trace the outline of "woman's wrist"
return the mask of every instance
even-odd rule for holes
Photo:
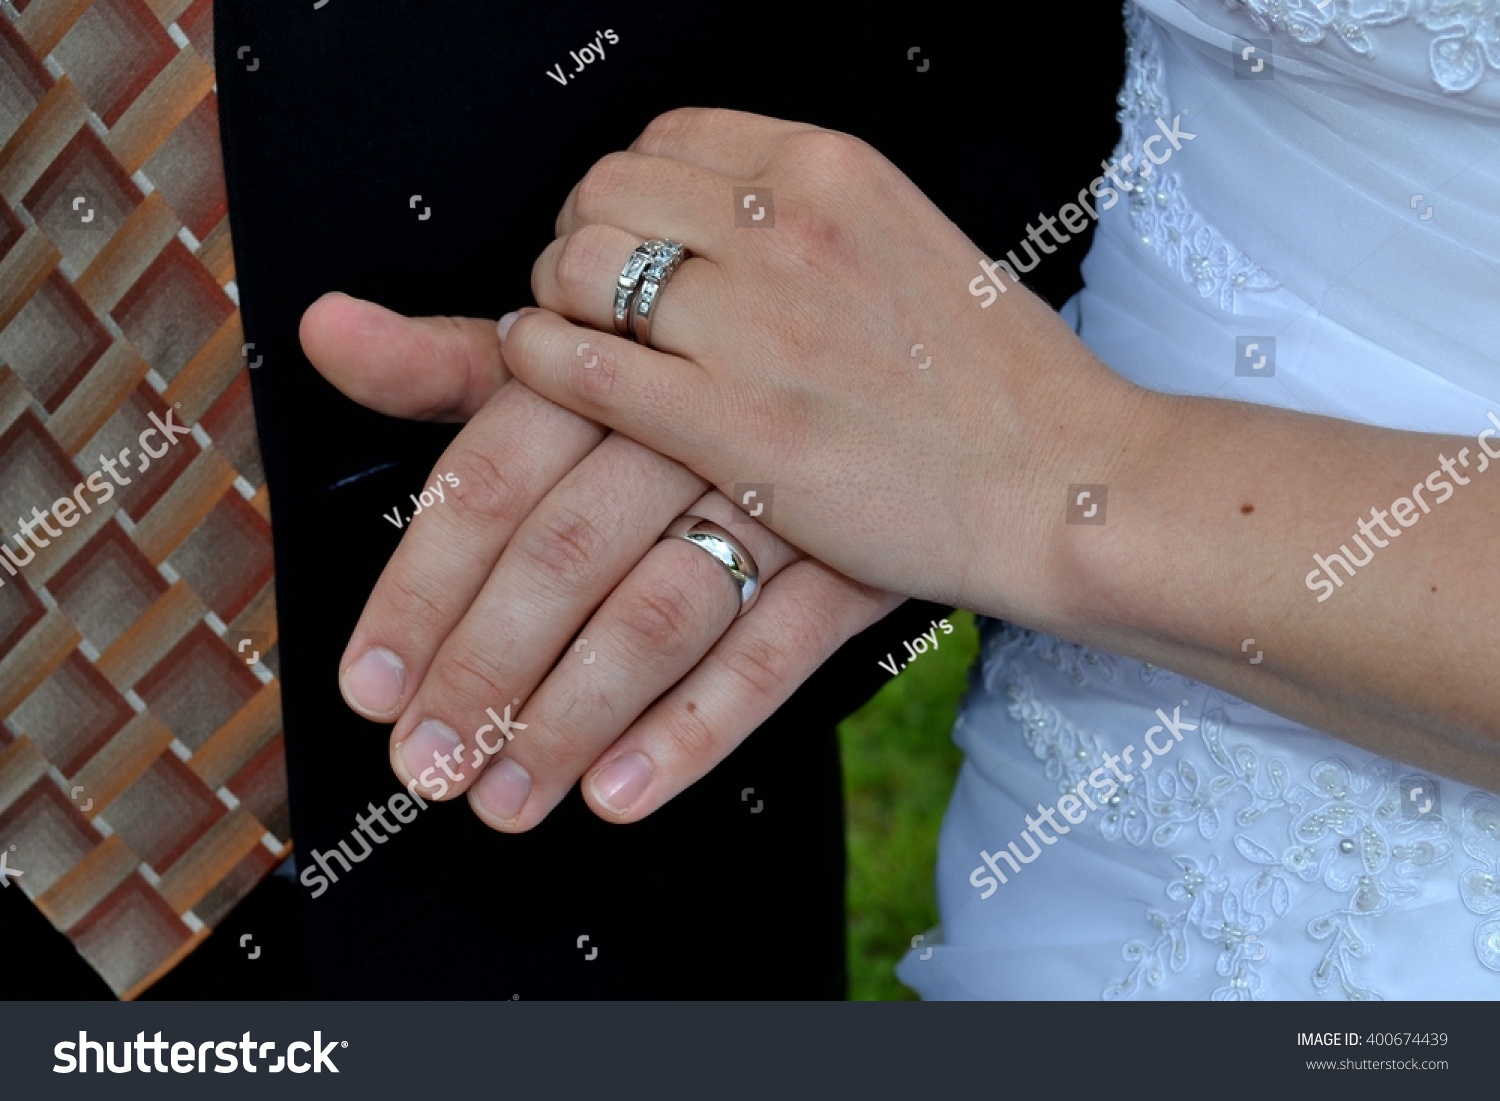
[[[1134,549],[1116,517],[1147,481],[1161,477],[1161,455],[1183,432],[1178,407],[1182,399],[1143,388],[1109,370],[1081,342],[1074,341],[1056,359],[1038,368],[1070,382],[1051,389],[1045,397],[1046,409],[1031,420],[1040,427],[1031,451],[1036,460],[1027,471],[987,471],[987,491],[974,496],[984,506],[966,575],[973,580],[963,595],[974,610],[1067,637],[1080,639],[1096,631],[1104,614],[1117,615],[1120,594],[1112,590],[1123,561]]]
[[[1139,602],[1147,596],[1131,581],[1141,576],[1142,565],[1157,578],[1170,560],[1170,513],[1164,510],[1147,517],[1155,504],[1170,496],[1171,456],[1181,448],[1186,426],[1180,397],[1152,391],[1114,376],[1120,385],[1105,396],[1105,404],[1095,408],[1100,428],[1088,469],[1098,470],[1097,485],[1085,485],[1081,475],[1067,486],[1056,509],[1064,513],[1053,526],[1054,537],[1048,555],[1053,620],[1046,628],[1063,637],[1099,643],[1139,622]],[[1098,513],[1088,515],[1097,499]]]

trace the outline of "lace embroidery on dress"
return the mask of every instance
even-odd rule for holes
[[[1183,279],[1225,311],[1234,312],[1240,293],[1278,289],[1280,284],[1192,210],[1182,191],[1178,174],[1159,169],[1140,155],[1146,140],[1157,132],[1157,119],[1174,119],[1163,85],[1159,30],[1134,2],[1126,2],[1125,12],[1128,40],[1126,78],[1117,98],[1121,137],[1113,158],[1119,164],[1128,152],[1132,158],[1132,168],[1116,172],[1127,196],[1132,224],[1143,242]]]
[[[1474,89],[1491,70],[1500,71],[1500,0],[1321,0],[1279,0],[1225,0],[1225,7],[1245,11],[1260,28],[1268,32],[1283,31],[1300,44],[1315,47],[1331,35],[1359,57],[1370,58],[1377,52],[1369,29],[1397,24],[1409,19],[1432,34],[1428,57],[1432,80],[1445,94],[1458,95]]]
[[[1464,903],[1471,912],[1490,919],[1480,923],[1475,933],[1475,949],[1482,963],[1491,970],[1500,972],[1500,920],[1490,916],[1500,910],[1500,799],[1487,793],[1473,792],[1466,799],[1462,807],[1464,826],[1464,852],[1481,863],[1466,868],[1460,875],[1459,892]]]
[[[1194,950],[1211,950],[1222,983],[1212,993],[1214,1000],[1250,1000],[1263,993],[1269,953],[1267,930],[1310,901],[1318,912],[1305,924],[1308,935],[1325,946],[1310,978],[1316,989],[1338,991],[1351,1000],[1379,1000],[1382,996],[1359,978],[1360,963],[1370,957],[1370,926],[1394,905],[1414,897],[1435,868],[1447,864],[1455,849],[1454,828],[1440,815],[1408,817],[1404,812],[1405,773],[1391,761],[1377,758],[1358,771],[1334,755],[1312,765],[1305,781],[1295,782],[1283,761],[1226,739],[1230,711],[1247,705],[1210,687],[1155,668],[1142,676],[1151,683],[1170,680],[1208,694],[1196,717],[1199,747],[1184,743],[1172,767],[1132,776],[1106,802],[1097,825],[1105,840],[1166,849],[1189,828],[1208,841],[1233,828],[1232,848],[1242,860],[1230,869],[1216,853],[1204,863],[1181,852],[1171,858],[1180,873],[1164,889],[1175,908],[1150,908],[1145,918],[1157,932],[1152,940],[1131,940],[1122,951],[1130,970],[1103,991],[1105,1000],[1126,999],[1186,969]],[[1016,659],[1024,655],[1041,659],[1083,687],[1095,672],[1112,683],[1132,661],[1007,624],[987,631],[982,680],[990,692],[1003,687],[1024,740],[1060,792],[1077,791],[1104,762],[1105,746],[1094,732],[1075,726],[1041,698]],[[1485,967],[1500,972],[1500,798],[1475,792],[1464,801],[1460,829],[1464,851],[1478,862],[1459,873],[1459,893],[1470,911],[1487,918],[1475,931],[1475,950]]]

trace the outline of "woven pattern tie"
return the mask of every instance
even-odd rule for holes
[[[13,879],[121,998],[134,998],[188,953],[290,850],[275,631],[269,505],[258,452],[247,368],[259,365],[241,332],[219,146],[210,0],[0,0],[0,718],[0,845]]]

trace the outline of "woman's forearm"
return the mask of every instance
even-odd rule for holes
[[[1485,421],[1467,438],[1399,432],[1238,402],[1152,394],[1134,414],[1110,469],[1104,524],[1065,523],[1061,499],[1048,590],[1055,594],[1048,630],[1176,670],[1378,753],[1492,789],[1500,789],[1500,719],[1496,716],[1494,656],[1500,648],[1500,586],[1495,585],[1495,548],[1500,545],[1500,464],[1482,451],[1496,440],[1477,440]]]

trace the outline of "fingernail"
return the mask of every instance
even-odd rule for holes
[[[530,794],[532,783],[528,772],[513,759],[503,758],[491,764],[476,783],[471,792],[471,798],[485,814],[500,822],[509,823],[518,818]]]
[[[358,710],[374,715],[387,715],[400,705],[404,683],[404,666],[399,657],[389,650],[376,648],[366,651],[344,674],[342,686],[346,697]]]
[[[652,775],[652,766],[649,760],[639,753],[630,753],[610,762],[591,777],[590,786],[595,799],[613,813],[624,814],[632,807],[649,783]]]
[[[461,739],[449,726],[436,720],[427,719],[417,726],[399,748],[399,757],[408,782],[415,780],[424,787],[429,786],[419,778],[429,769],[438,768],[439,772],[432,774],[435,781],[440,775],[445,783],[456,782],[464,776],[462,757],[454,753],[462,747]],[[453,775],[443,768],[443,757],[448,759],[448,768]]]
[[[520,311],[513,311],[506,314],[499,319],[498,326],[498,331],[501,339],[504,340],[514,322],[520,317]]]

